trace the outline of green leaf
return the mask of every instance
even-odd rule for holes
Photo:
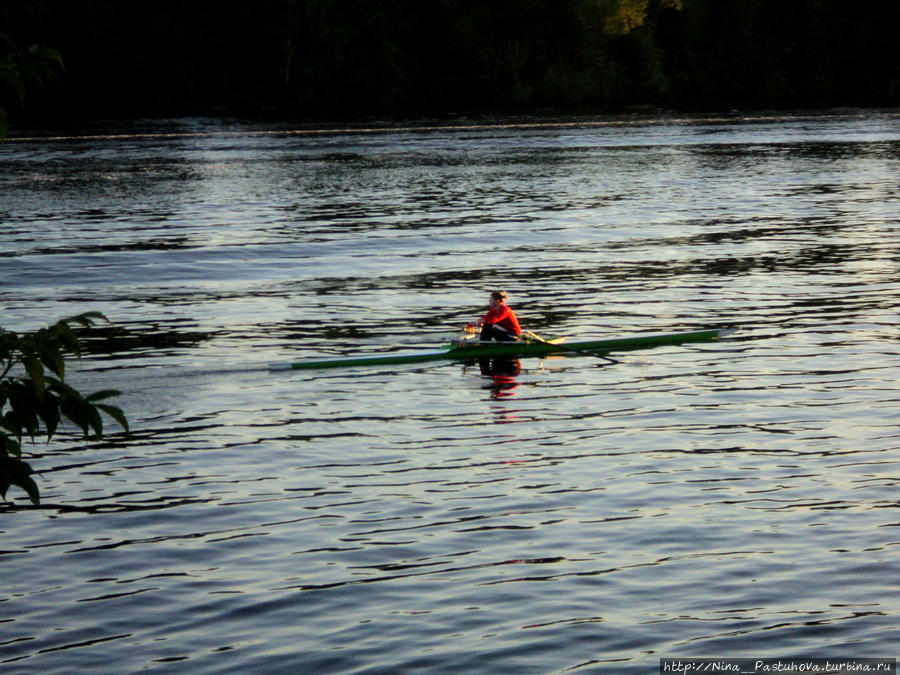
[[[99,320],[104,322],[108,322],[107,317],[102,313],[98,311],[90,311],[74,316],[73,319],[81,322],[87,326],[93,325],[94,320]]]
[[[38,413],[46,428],[47,432],[47,439],[50,440],[55,433],[60,419],[59,398],[53,393],[48,390],[45,394],[44,399],[38,411]]]
[[[89,311],[70,317],[59,322],[68,326],[68,324],[73,322],[80,324],[85,328],[89,328],[99,321],[108,322],[107,316],[97,311]]]
[[[12,425],[12,430],[20,441],[23,430],[27,432],[33,439],[39,431],[39,422],[36,410],[40,404],[33,389],[23,382],[17,382],[11,389],[9,399],[11,410],[5,417]]]
[[[89,415],[86,411],[82,401],[80,402],[70,397],[60,399],[60,408],[63,415],[82,430],[84,437],[88,437],[90,425]]]
[[[101,400],[112,397],[121,395],[120,391],[110,389],[108,390],[102,390],[89,395],[85,399],[86,401],[91,402]]]
[[[53,377],[47,377],[46,380],[48,389],[55,392],[60,396],[61,400],[70,399],[77,401],[83,401],[83,398],[79,392],[61,380]]]
[[[64,322],[58,322],[55,327],[59,336],[59,340],[62,344],[64,348],[76,356],[80,356],[80,346],[78,338],[69,326]]]
[[[0,61],[0,82],[5,82],[10,89],[14,90],[20,107],[24,107],[25,96],[26,92],[24,79],[20,76],[19,68],[15,58],[11,53],[4,61]]]
[[[65,70],[65,68],[62,57],[59,51],[42,45],[32,45],[29,49],[30,53],[36,56],[42,57],[44,60],[55,63],[63,70]]]
[[[89,404],[85,406],[88,422],[91,428],[94,430],[96,438],[102,438],[103,434],[103,421],[96,407]]]
[[[23,356],[23,364],[32,381],[34,391],[38,399],[42,399],[44,394],[45,387],[44,370],[43,366],[39,358],[34,353],[30,353]]]
[[[4,462],[0,460],[0,495],[5,501],[7,492],[12,483],[11,482],[11,478],[8,472],[6,471]]]
[[[130,432],[127,420],[122,410],[118,407],[105,404],[97,404],[96,408],[98,408],[111,417],[123,428],[126,434],[129,434]]]
[[[36,506],[40,506],[40,498],[39,489],[33,479],[29,476],[25,476],[19,480],[18,484],[28,495],[32,503]]]
[[[44,366],[60,378],[64,378],[65,368],[65,364],[62,352],[57,344],[48,344],[45,342],[39,345],[40,358]]]
[[[17,459],[21,457],[21,447],[18,442],[4,433],[0,431],[0,448],[3,452],[0,458],[8,457]]]
[[[0,329],[0,360],[2,367],[2,373],[0,373],[0,380],[6,376],[14,365],[19,342],[18,337],[15,333],[6,332]]]
[[[30,477],[34,472],[26,462],[16,459],[2,458],[0,461],[0,494],[5,500],[9,486],[16,486],[21,487],[28,495],[34,505],[39,505],[40,501],[39,490],[34,480]]]

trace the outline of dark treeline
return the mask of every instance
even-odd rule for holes
[[[26,110],[31,117],[143,116],[209,112],[274,112],[299,115],[436,114],[482,109],[576,106],[782,106],[895,104],[900,101],[900,65],[895,44],[900,8],[898,0],[480,0],[135,0],[3,0],[0,5],[0,33],[17,45],[45,44],[61,53],[66,68],[57,82],[29,93]]]

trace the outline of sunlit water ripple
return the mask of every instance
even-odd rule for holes
[[[897,423],[900,116],[896,111],[838,111],[833,113],[710,117],[515,119],[367,129],[319,130],[215,120],[174,120],[15,138],[0,147],[0,283],[5,329],[25,330],[83,310],[103,310],[115,325],[88,339],[88,353],[69,376],[85,389],[118,388],[134,433],[85,444],[68,428],[52,443],[30,447],[44,506],[36,510],[13,488],[2,514],[0,660],[4,672],[183,670],[194,672],[654,672],[661,656],[895,656],[898,639],[900,428]],[[588,357],[523,360],[521,373],[484,375],[475,364],[450,363],[275,374],[268,362],[442,343],[482,309],[488,289],[506,288],[523,324],[541,334],[593,337],[721,326],[741,329],[727,341],[624,354],[619,365]]]

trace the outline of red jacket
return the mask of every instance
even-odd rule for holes
[[[485,314],[481,321],[484,325],[496,325],[515,335],[521,335],[521,328],[513,310],[504,304],[492,309]]]

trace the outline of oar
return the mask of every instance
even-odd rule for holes
[[[532,332],[528,332],[523,335],[525,339],[534,341],[543,344],[551,345],[556,348],[566,352],[603,359],[612,364],[620,364],[621,362],[610,357],[595,352],[587,351],[569,347],[556,341],[549,341],[544,339]]]

